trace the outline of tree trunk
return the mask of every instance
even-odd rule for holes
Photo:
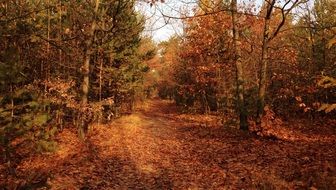
[[[59,7],[60,5],[59,9],[60,13],[59,14],[59,35],[58,33],[59,46],[62,47],[62,31],[63,33],[62,28],[62,0],[60,0],[59,5],[60,3]],[[61,69],[63,64],[62,63],[62,51],[60,47],[59,50],[59,67],[61,71],[62,69]],[[63,71],[66,71],[66,68],[63,66]],[[61,74],[65,74],[63,73],[58,73]]]
[[[47,45],[47,62],[45,68],[46,72],[45,70],[46,75],[45,79],[48,81],[49,81],[50,71],[50,56],[49,58],[50,54],[50,30],[51,26],[50,22],[51,24],[50,11],[50,1],[49,0],[47,1],[48,5],[47,3],[48,8],[47,11],[48,11],[47,14],[48,19],[47,28],[47,40],[48,38]],[[46,90],[46,84],[45,86],[45,92]]]
[[[276,0],[272,0],[269,4],[268,2],[267,5],[266,11],[267,11],[264,24],[263,38],[262,49],[262,54],[260,63],[259,78],[259,89],[258,93],[257,112],[257,116],[256,120],[257,126],[261,127],[261,124],[262,118],[264,114],[265,100],[266,91],[267,83],[267,76],[268,56],[268,49],[270,38],[270,22],[272,11]]]
[[[232,5],[232,15],[233,35],[233,40],[235,55],[234,62],[235,60],[236,70],[236,80],[237,100],[237,104],[239,112],[240,125],[240,129],[244,130],[248,130],[247,116],[247,112],[244,99],[244,83],[243,64],[241,58],[241,53],[239,37],[239,33],[237,29],[237,0],[232,0],[231,7]]]
[[[86,48],[84,56],[84,60],[82,72],[83,74],[82,95],[82,108],[86,108],[88,107],[88,100],[89,86],[90,62],[92,51],[92,46],[94,42],[94,38],[96,27],[96,23],[99,5],[99,0],[95,0],[95,7],[94,16],[89,33],[89,38],[86,42]],[[88,129],[88,121],[86,121],[85,116],[89,113],[82,113],[81,123],[79,126],[79,134],[83,139]],[[84,111],[84,112],[88,110],[86,109],[82,110]]]
[[[257,107],[258,105],[257,112],[257,125],[260,126],[262,117],[263,117],[265,104],[266,85],[267,72],[268,60],[268,54],[267,50],[268,46],[268,41],[267,43],[264,36],[264,38],[262,48],[262,56],[260,64],[259,77],[259,85],[258,98],[258,102]]]
[[[88,98],[89,86],[89,82],[90,64],[90,50],[86,50],[84,58],[83,73],[84,79],[83,77],[82,93],[82,102],[83,106],[86,106],[88,103]]]
[[[98,58],[100,66],[99,73],[99,100],[101,103],[102,99],[102,86],[103,70],[103,58],[101,57]],[[102,56],[101,54],[100,56]]]
[[[94,16],[91,27],[89,38],[87,41],[86,45],[86,49],[84,57],[83,71],[83,75],[82,94],[82,104],[85,106],[88,102],[89,83],[90,64],[91,55],[92,51],[92,45],[94,40],[94,36],[96,28],[96,19],[98,12],[99,4],[99,0],[96,0],[95,5],[95,9]]]
[[[7,134],[11,131],[7,129],[6,130],[6,126],[4,132],[5,132],[4,137],[4,157],[4,161],[6,162],[8,171],[11,175],[15,175],[15,169],[12,165],[11,160],[12,162],[11,153],[11,144],[8,142],[11,142],[11,140],[9,140],[10,136],[10,134]],[[14,92],[13,85],[11,82],[10,86],[10,90],[11,106],[11,126],[14,126],[13,121],[14,123]]]

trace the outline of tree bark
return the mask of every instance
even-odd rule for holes
[[[98,58],[100,66],[99,71],[99,100],[101,103],[102,99],[102,87],[103,71],[103,61],[102,59],[104,58],[100,57]],[[100,56],[102,56],[101,54]]]
[[[89,37],[87,41],[86,42],[86,49],[84,55],[84,61],[82,71],[83,75],[82,94],[82,108],[84,108],[83,112],[87,111],[88,103],[89,85],[90,63],[93,45],[94,41],[94,37],[96,29],[96,23],[99,5],[99,0],[95,0],[95,5],[93,21],[92,20],[91,28],[89,32]],[[80,137],[84,138],[85,134],[88,130],[88,122],[85,117],[85,116],[89,114],[90,113],[82,113],[81,116],[80,120],[81,119],[79,127],[79,133]]]
[[[231,7],[232,5],[232,15],[233,35],[233,40],[235,55],[234,59],[236,68],[236,80],[237,100],[237,104],[239,112],[240,128],[240,129],[244,130],[248,130],[247,113],[244,97],[244,82],[245,82],[244,78],[243,69],[243,65],[241,57],[241,47],[240,49],[241,44],[239,38],[239,34],[237,24],[237,0],[232,0]]]
[[[59,35],[58,33],[59,46],[62,47],[62,31],[63,33],[62,28],[62,0],[60,0],[59,3],[59,12],[60,10],[59,17]],[[59,67],[61,71],[62,69],[61,69],[62,67],[62,51],[60,47],[59,49]],[[63,70],[66,71],[66,68],[63,66]],[[63,73],[58,73],[61,74],[65,74]]]
[[[89,82],[90,64],[90,59],[91,55],[90,50],[86,50],[84,58],[83,73],[83,78],[82,93],[82,102],[83,106],[87,105],[88,103],[88,98],[89,86]]]
[[[262,54],[260,63],[259,78],[259,89],[258,93],[257,112],[257,116],[256,120],[257,126],[261,126],[261,124],[262,118],[264,114],[265,100],[266,89],[267,83],[267,76],[268,56],[268,50],[270,38],[270,23],[272,11],[274,7],[276,1],[274,0],[273,0],[269,3],[267,3],[266,14],[265,20],[264,23],[263,40],[262,45]]]
[[[49,81],[50,71],[50,43],[49,44],[50,40],[50,30],[51,26],[50,22],[51,24],[50,12],[50,8],[48,8],[47,11],[48,22],[47,25],[47,41],[48,39],[47,46],[47,60],[46,64],[48,65],[45,66],[46,78],[44,78],[48,81]],[[47,3],[48,6],[50,6],[50,0],[48,0]],[[46,84],[45,86],[45,92],[46,90]]]
[[[96,28],[96,19],[98,12],[99,4],[99,0],[96,0],[95,3],[95,8],[94,17],[91,25],[91,29],[89,34],[89,38],[86,43],[86,48],[84,56],[83,72],[83,76],[82,95],[82,103],[84,106],[87,105],[88,101],[89,83],[90,64],[90,62],[92,51],[92,45],[94,40],[94,36]]]

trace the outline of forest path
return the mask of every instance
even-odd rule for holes
[[[34,160],[26,160],[27,171],[32,171],[32,167],[41,168],[51,175],[49,183],[53,189],[306,189],[315,186],[325,189],[334,189],[336,185],[336,151],[332,148],[335,142],[290,142],[261,138],[227,127],[222,127],[216,123],[216,118],[212,116],[178,114],[174,104],[167,101],[157,100],[152,100],[145,103],[142,107],[134,113],[117,119],[109,124],[93,126],[85,142],[79,140],[73,132],[65,130],[59,135],[59,150],[54,154],[44,155]]]
[[[177,113],[176,107],[171,103],[167,101],[157,100],[147,101],[137,112],[121,118],[108,125],[109,129],[101,133],[97,129],[98,135],[94,135],[89,139],[93,142],[97,142],[95,145],[103,158],[108,158],[112,164],[107,166],[116,169],[114,165],[119,164],[123,167],[113,173],[109,186],[116,188],[164,189],[179,188],[204,188],[213,186],[222,187],[225,182],[226,175],[224,171],[220,166],[209,163],[202,163],[209,161],[201,157],[215,154],[209,150],[204,150],[205,145],[213,142],[210,140],[197,137],[192,137],[189,127],[199,125],[191,118],[187,118]],[[193,145],[202,145],[201,150]]]

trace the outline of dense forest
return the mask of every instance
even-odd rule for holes
[[[0,189],[312,189],[336,189],[336,152],[334,148],[336,140],[336,2],[332,0],[267,0],[263,1],[211,0],[86,0],[2,0],[0,7]],[[174,20],[179,23],[180,34],[171,35],[168,40],[157,42],[147,31],[152,18],[147,10],[156,10],[154,15],[167,21]],[[176,12],[161,10],[166,5]],[[180,5],[179,9],[168,6],[172,4]]]

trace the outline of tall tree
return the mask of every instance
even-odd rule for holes
[[[232,26],[233,36],[234,56],[234,60],[236,68],[236,79],[237,99],[237,106],[239,111],[240,125],[240,129],[244,130],[248,130],[247,116],[247,112],[244,99],[244,75],[242,62],[241,55],[241,45],[239,37],[238,25],[237,8],[237,0],[232,0],[231,4],[232,14]]]
[[[276,6],[277,0],[272,0],[264,2],[265,10],[261,10],[263,12],[265,11],[264,24],[262,44],[261,52],[261,56],[259,69],[259,88],[258,93],[257,112],[257,116],[256,121],[258,126],[260,126],[264,112],[265,105],[265,101],[267,82],[267,69],[269,62],[269,55],[268,50],[270,42],[277,36],[281,29],[284,25],[287,17],[290,13],[293,8],[298,4],[299,0],[286,0],[281,7]],[[271,20],[273,17],[274,9],[279,9],[281,13],[281,20],[279,24],[275,28],[272,32],[270,29]]]
[[[85,107],[88,102],[89,82],[90,65],[90,61],[93,47],[92,46],[94,42],[96,27],[96,25],[100,0],[94,0],[95,4],[93,20],[92,21],[91,26],[86,44],[84,59],[83,69],[83,73],[84,79],[83,77],[82,92],[82,103]]]

